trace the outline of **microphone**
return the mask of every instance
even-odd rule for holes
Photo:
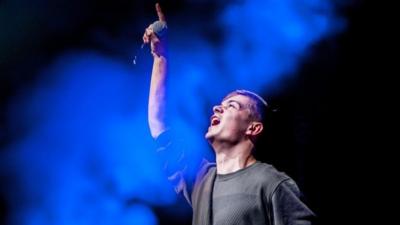
[[[161,21],[159,20],[157,21],[156,21],[150,25],[150,26],[155,34],[156,34],[158,38],[162,38],[166,34],[167,30],[167,25],[165,21]]]
[[[161,21],[160,20],[153,22],[150,26],[150,27],[153,31],[156,36],[160,39],[164,37],[166,35],[167,31],[167,25],[165,21]],[[133,62],[134,65],[136,65],[137,55],[137,53],[134,57]],[[139,50],[142,50],[144,47],[145,43],[142,43],[142,44]]]

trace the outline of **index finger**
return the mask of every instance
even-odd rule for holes
[[[160,21],[165,22],[165,20],[166,22],[165,17],[162,11],[159,3],[156,3],[156,9],[159,20]]]

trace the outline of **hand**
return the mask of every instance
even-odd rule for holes
[[[143,41],[145,44],[150,43],[151,47],[151,52],[154,57],[159,57],[163,55],[165,55],[166,49],[166,41],[164,37],[161,39],[155,34],[153,30],[152,25],[149,25],[146,29],[143,36]],[[159,21],[166,23],[165,17],[163,13],[159,4],[160,3],[156,3],[156,5],[155,5]]]

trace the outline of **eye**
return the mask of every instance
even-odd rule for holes
[[[228,106],[230,108],[238,109],[238,106],[237,105],[233,103],[229,103]]]

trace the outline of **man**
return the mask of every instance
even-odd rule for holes
[[[146,29],[143,38],[144,43],[150,43],[152,55],[154,59],[153,64],[149,98],[148,118],[151,134],[156,140],[159,146],[158,152],[164,158],[169,179],[173,182],[178,193],[182,193],[191,205],[193,210],[193,225],[211,224],[220,225],[228,224],[309,225],[314,216],[313,212],[300,200],[300,192],[295,182],[289,177],[283,173],[279,172],[271,165],[257,161],[253,155],[255,141],[263,131],[264,126],[262,122],[263,109],[267,107],[267,103],[259,96],[253,92],[242,90],[235,91],[227,95],[220,105],[214,107],[209,127],[205,137],[214,149],[216,156],[216,163],[203,162],[200,167],[196,179],[192,182],[187,176],[186,172],[191,163],[185,162],[187,147],[176,143],[178,138],[165,123],[167,66],[166,47],[166,39],[157,37],[151,25]],[[166,23],[165,18],[159,4],[155,4],[159,21]]]

